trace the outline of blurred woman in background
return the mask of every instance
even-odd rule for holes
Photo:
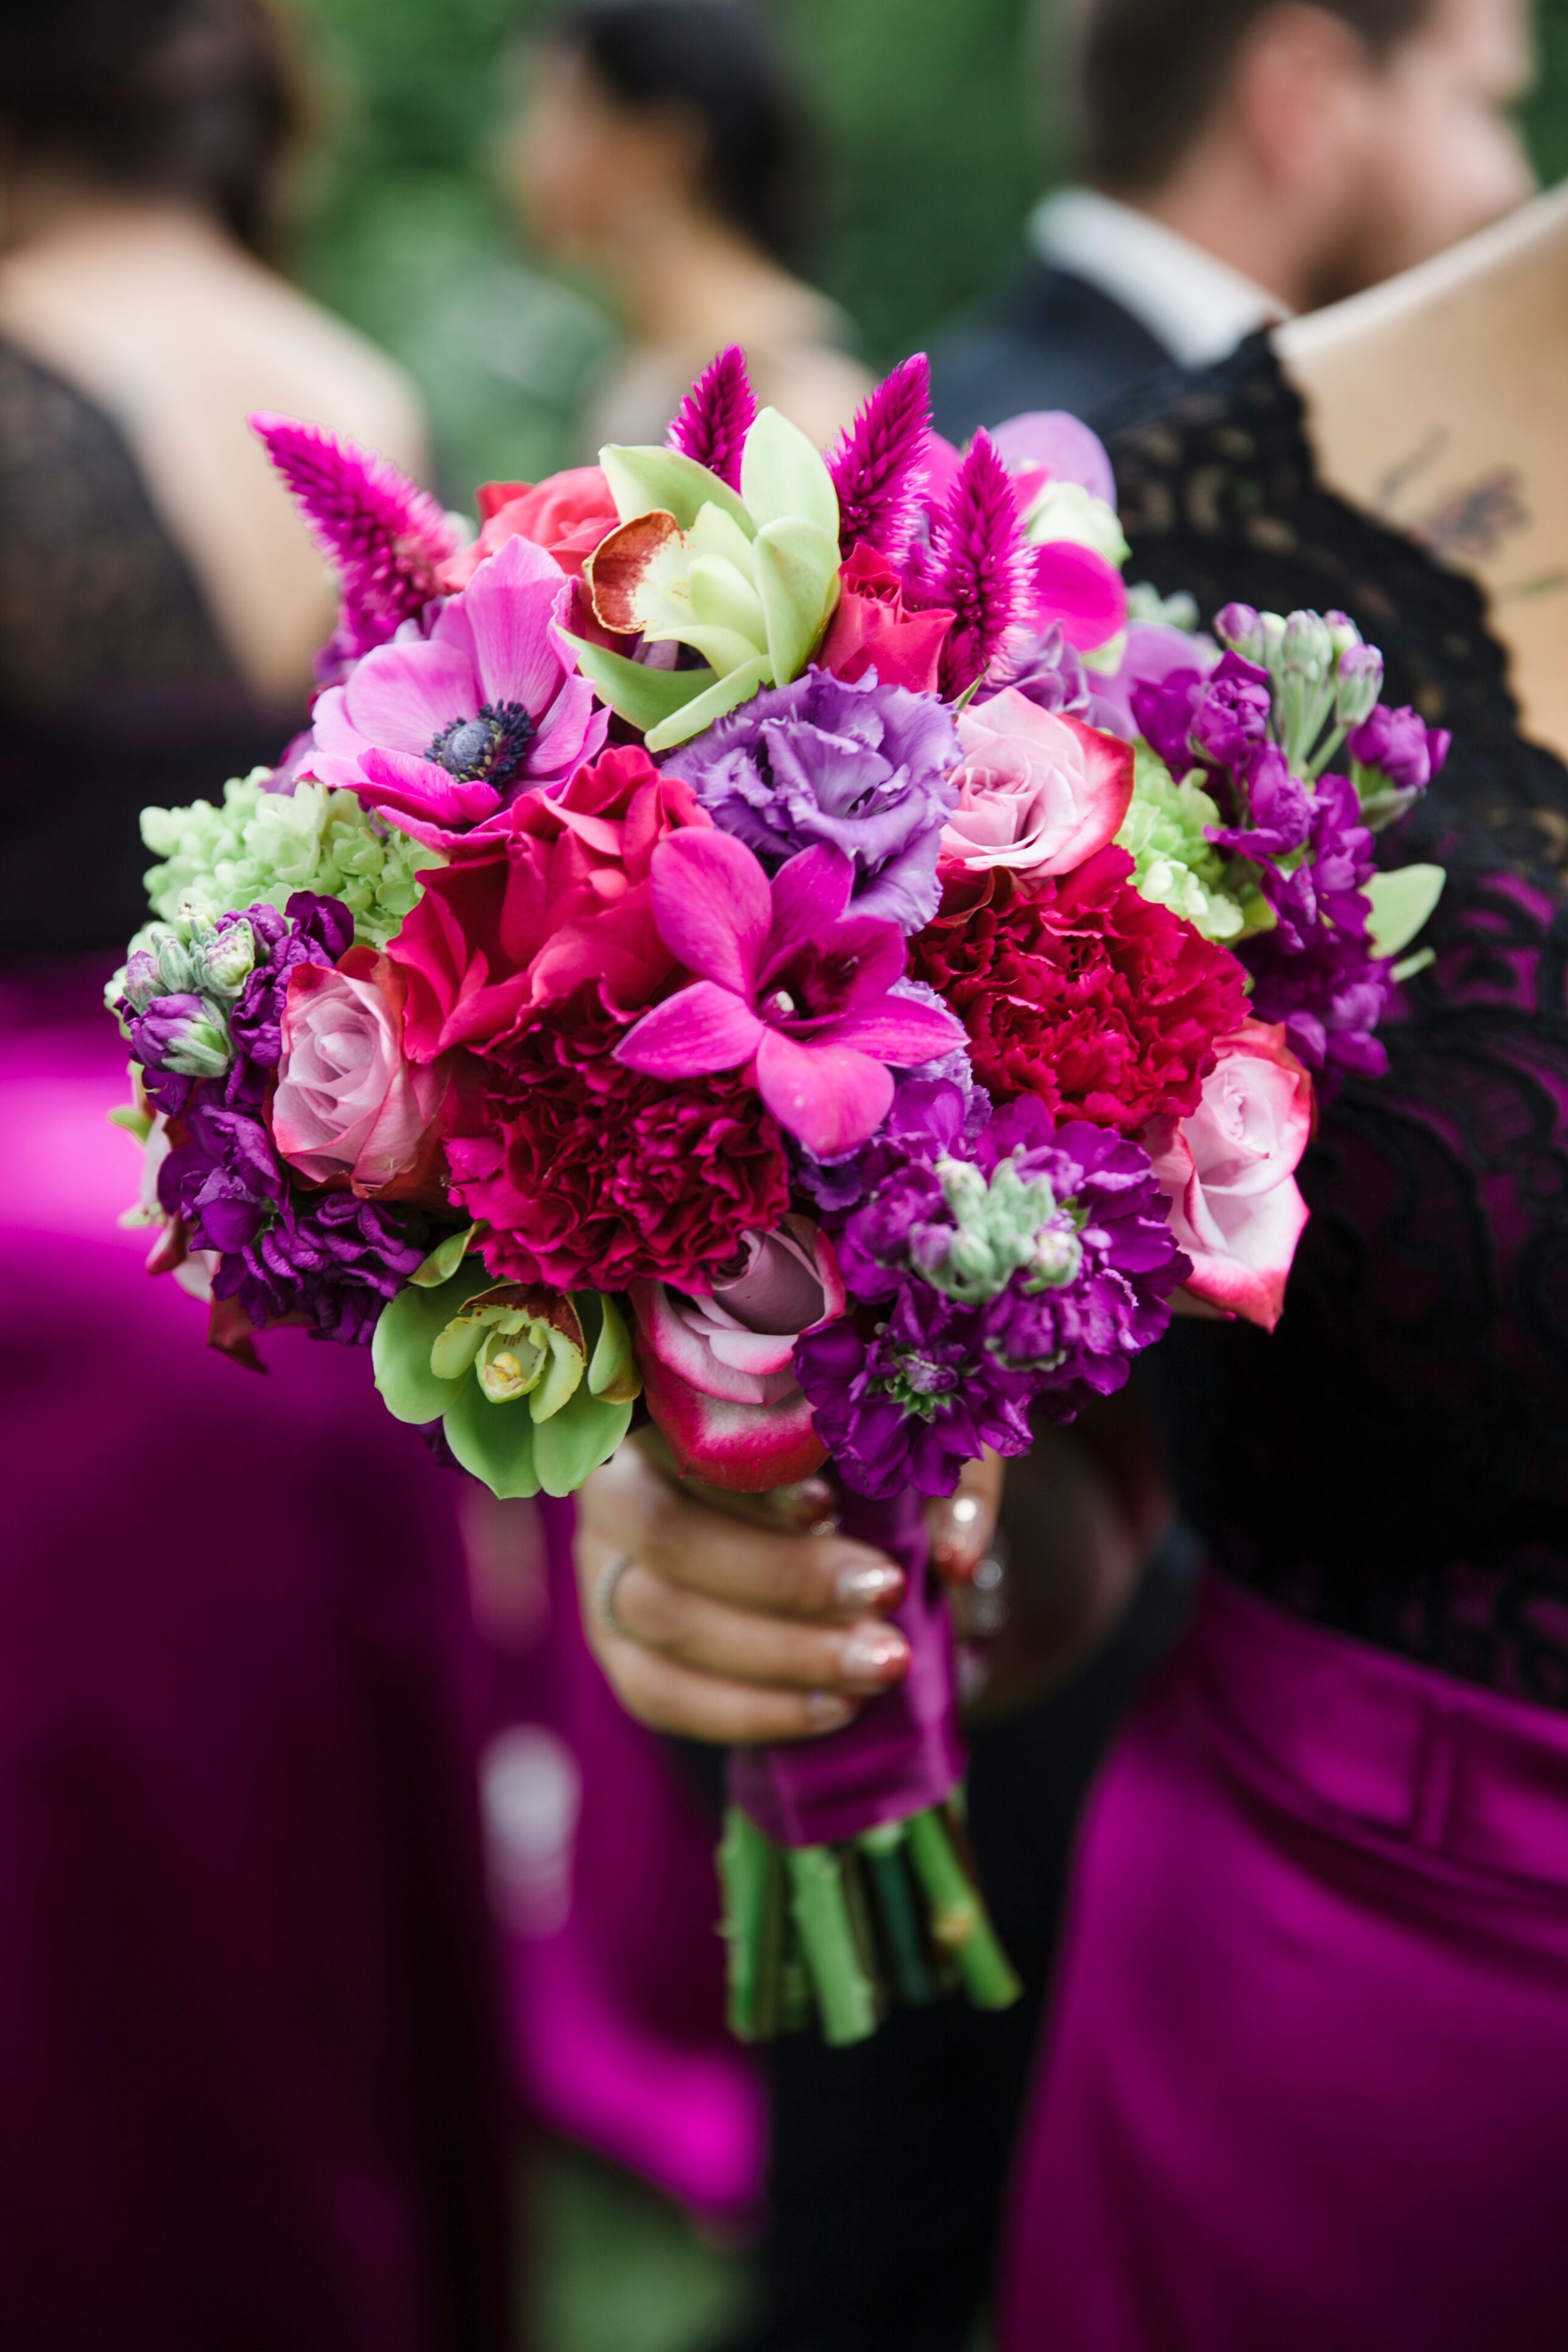
[[[311,652],[331,617],[322,570],[245,426],[257,406],[302,413],[411,462],[421,442],[416,405],[393,368],[291,289],[263,260],[296,108],[279,31],[259,0],[58,0],[6,11],[0,36],[0,2302],[5,2343],[59,2351],[500,2352],[508,2335],[505,2071],[478,1822],[470,1641],[452,1488],[381,1412],[363,1361],[287,1330],[268,1341],[266,1381],[204,1352],[198,1307],[142,1267],[147,1238],[114,1224],[138,1187],[136,1152],[104,1116],[126,1093],[126,1049],[102,1009],[102,985],[143,912],[141,804],[186,802],[279,750],[304,713]]]
[[[298,116],[280,31],[258,0],[62,0],[47,9],[7,11],[0,52],[0,959],[120,945],[142,918],[137,814],[144,802],[178,803],[276,752],[303,716],[311,654],[331,624],[329,582],[245,419],[253,409],[275,408],[330,425],[416,468],[424,445],[416,400],[391,362],[293,289],[268,264],[281,173]]]
[[[513,146],[513,178],[532,241],[546,257],[588,268],[609,283],[631,345],[585,424],[586,443],[658,443],[693,378],[721,346],[742,343],[758,393],[824,446],[847,424],[869,388],[869,377],[845,349],[849,325],[831,303],[792,273],[803,222],[808,214],[802,133],[780,65],[757,19],[735,0],[595,0],[564,15],[536,64],[532,99],[520,120]]]

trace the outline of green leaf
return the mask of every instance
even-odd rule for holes
[[[646,746],[650,753],[660,753],[693,739],[714,722],[751,698],[761,687],[773,682],[771,660],[763,656],[709,685],[699,698],[646,733]]]
[[[419,1425],[440,1418],[453,1402],[454,1383],[438,1378],[431,1369],[431,1352],[437,1338],[468,1298],[488,1286],[491,1278],[481,1265],[458,1274],[436,1290],[406,1287],[390,1301],[378,1321],[373,1339],[372,1357],[376,1385],[394,1418]]]
[[[715,683],[711,670],[677,672],[654,669],[564,632],[561,634],[576,654],[580,668],[610,708],[631,725],[647,732],[677,719],[685,708],[705,694]]]
[[[811,521],[787,520],[767,524],[759,534],[753,558],[756,581],[767,623],[767,642],[773,678],[782,685],[798,677],[817,647],[839,594],[839,555],[837,541]]]
[[[718,506],[751,538],[755,529],[741,499],[721,478],[685,455],[659,446],[610,445],[600,451],[600,461],[623,524],[657,510],[672,514],[683,531],[692,530],[704,505]]]
[[[465,1381],[445,1416],[445,1433],[458,1461],[500,1499],[524,1499],[538,1494],[540,1484],[534,1460],[534,1427],[526,1399],[501,1404],[490,1403],[473,1377]]]
[[[611,1403],[594,1396],[584,1383],[563,1410],[548,1421],[536,1424],[533,1433],[533,1458],[540,1484],[549,1496],[563,1496],[576,1491],[589,1476],[621,1444],[629,1427],[633,1410],[631,1403]]]
[[[588,1383],[591,1393],[614,1403],[631,1402],[642,1392],[643,1382],[637,1365],[630,1332],[616,1299],[606,1295],[590,1294],[584,1305],[597,1306],[601,1326],[588,1368]]]
[[[134,1104],[117,1107],[106,1114],[109,1122],[129,1133],[140,1143],[144,1143],[152,1131],[153,1122],[149,1115]]]
[[[479,1229],[476,1223],[461,1233],[448,1235],[409,1277],[412,1284],[419,1288],[434,1288],[447,1281],[458,1272],[469,1247]]]
[[[1375,953],[1380,958],[1396,957],[1412,943],[1425,927],[1439,901],[1446,881],[1445,870],[1438,866],[1416,864],[1374,875],[1365,888],[1372,906],[1368,932]]]
[[[754,529],[786,519],[813,522],[837,542],[840,520],[838,499],[825,461],[806,436],[772,407],[763,409],[748,436],[742,458],[742,496]]]
[[[1418,950],[1405,958],[1394,966],[1392,977],[1396,983],[1402,984],[1417,976],[1436,962],[1436,951],[1429,947]]]

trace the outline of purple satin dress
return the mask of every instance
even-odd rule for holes
[[[285,1330],[268,1339],[265,1380],[205,1349],[202,1307],[142,1266],[147,1236],[115,1229],[138,1184],[138,1149],[104,1117],[125,1094],[124,1056],[93,975],[41,987],[0,982],[0,2340],[37,2352],[502,2352],[509,2339],[511,2112],[475,1785],[481,1693],[448,1478],[381,1411],[363,1356]]]
[[[1471,588],[1317,487],[1299,406],[1260,343],[1127,425],[1113,443],[1136,572],[1217,604],[1342,606],[1389,655],[1391,695],[1455,731],[1450,766],[1393,850],[1446,863],[1449,887],[1428,936],[1436,961],[1400,993],[1384,1077],[1353,1082],[1328,1108],[1301,1177],[1313,1213],[1276,1335],[1223,1325],[1179,1325],[1153,1356],[1185,1512],[1215,1563],[1194,1625],[1133,1718],[1090,1804],[1078,1855],[1065,1948],[1016,2186],[1000,2291],[1003,2352],[1553,2352],[1568,2342],[1568,2274],[1560,2255],[1568,2112],[1568,772],[1520,737],[1500,654]]]

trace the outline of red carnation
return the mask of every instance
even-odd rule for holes
[[[1205,940],[1189,923],[1142,897],[1131,884],[1134,860],[1109,845],[1070,875],[1041,880],[999,869],[973,876],[944,868],[944,896],[939,916],[911,943],[911,975],[931,983],[965,1024],[977,1080],[999,1097],[1034,1096],[1056,1117],[1079,1117],[1134,1136],[1154,1117],[1184,1117],[1195,1109],[1219,1040],[1237,1031],[1248,1012],[1242,969],[1232,953]]]
[[[641,1076],[611,1058],[624,1031],[590,986],[552,1010],[551,1023],[490,1047],[482,1066],[481,1132],[448,1140],[454,1197],[494,1229],[483,1255],[498,1277],[565,1289],[589,1285],[610,1292],[645,1279],[700,1289],[740,1256],[744,1234],[773,1232],[789,1206],[788,1173],[778,1129],[738,1073],[673,1082]]]

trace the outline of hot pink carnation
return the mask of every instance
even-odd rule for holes
[[[337,968],[306,962],[296,967],[290,978],[280,1022],[281,1057],[268,1118],[277,1150],[310,1183],[348,1185],[363,1197],[425,1201],[426,1205],[444,1206],[446,1194],[436,1175],[443,1113],[449,1091],[452,1066],[447,1059],[420,1067],[405,1061],[400,1034],[404,992],[400,976],[369,949],[351,948]]]
[[[1194,1263],[1186,1288],[1207,1303],[1272,1330],[1279,1318],[1293,1256],[1310,1213],[1294,1177],[1312,1131],[1313,1095],[1310,1076],[1288,1048],[1284,1028],[1250,1019],[1222,1045],[1196,1109],[1183,1120],[1159,1119],[1144,1134],[1156,1178],[1170,1202],[1174,1239]]]
[[[742,1253],[745,1234],[776,1227],[789,1205],[788,1173],[778,1129],[739,1075],[668,1081],[638,1076],[612,1058],[624,1029],[588,986],[542,1024],[491,1048],[482,1066],[476,1132],[448,1142],[455,1198],[494,1229],[483,1255],[499,1277],[562,1288],[624,1289],[638,1280],[668,1281],[687,1290],[701,1290]]]
[[[647,1006],[677,968],[653,921],[648,876],[654,848],[673,830],[712,825],[688,784],[661,774],[641,748],[611,751],[578,771],[558,795],[527,794],[485,834],[452,844],[451,863],[425,876],[423,895],[387,951],[408,982],[405,1041],[415,1060],[426,1061],[459,1044],[483,1052],[493,1041],[590,981],[599,983],[605,1003],[628,1022]]]
[[[604,472],[597,465],[559,471],[534,487],[525,483],[494,483],[482,486],[477,497],[482,525],[476,541],[452,555],[441,569],[441,585],[448,593],[466,587],[482,562],[516,536],[527,539],[551,554],[564,572],[580,580],[584,561],[620,522]]]
[[[1039,881],[995,868],[981,876],[950,875],[939,917],[910,943],[910,974],[934,987],[968,1031],[974,1076],[997,1097],[1035,1096],[1057,1118],[1079,1117],[1134,1136],[1154,1117],[1184,1117],[1196,1107],[1219,1040],[1236,1032],[1247,1013],[1242,970],[1233,955],[1204,940],[1190,924],[1141,897],[1131,883],[1134,862],[1123,850],[1108,845],[1070,876]]]
[[[955,775],[961,795],[942,838],[942,855],[973,872],[997,866],[1046,877],[1069,871],[1113,839],[1126,818],[1134,786],[1134,759],[1131,746],[1068,717],[1047,711],[1011,688],[962,713],[957,727],[964,758]]]

